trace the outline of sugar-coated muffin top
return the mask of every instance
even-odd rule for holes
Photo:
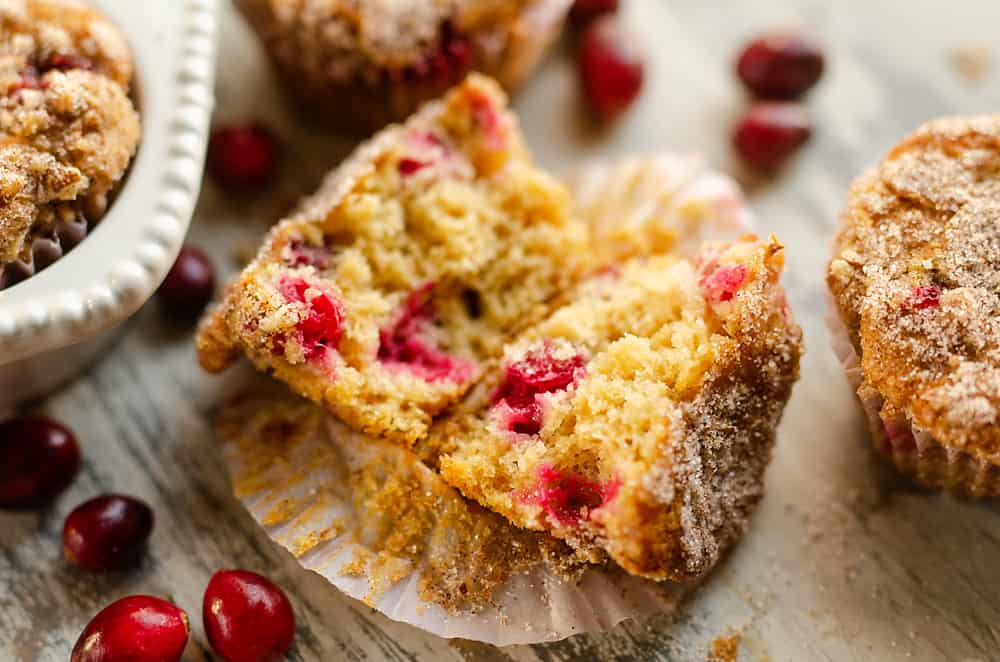
[[[1000,279],[1000,114],[939,119],[924,125],[892,149],[878,167],[858,178],[853,184],[827,280],[861,361],[864,382],[885,397],[885,417],[905,416],[942,444],[996,462],[1000,457]]]

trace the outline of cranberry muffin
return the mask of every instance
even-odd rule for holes
[[[392,122],[405,119],[426,101],[437,98],[473,70],[492,76],[510,91],[532,72],[560,30],[572,0],[237,0],[279,69],[281,78],[306,111],[333,126],[366,133]]]
[[[405,124],[387,128],[349,158],[296,213],[273,229],[257,256],[203,322],[197,341],[201,364],[210,371],[220,371],[241,352],[304,396],[325,405],[354,428],[407,443],[424,436],[432,417],[456,400],[482,375],[483,365],[499,356],[510,335],[544,315],[550,302],[580,278],[590,261],[585,227],[571,217],[567,189],[534,167],[498,85],[475,74],[441,100],[429,104]]]
[[[131,56],[122,37],[105,18],[84,4],[70,0],[28,0],[0,5],[0,289],[13,284],[46,266],[77,244],[103,215],[136,150],[140,134],[139,117],[128,95],[132,74]]]
[[[631,574],[657,579],[683,580],[705,573],[743,532],[763,490],[763,475],[771,455],[776,428],[798,372],[802,333],[792,319],[778,280],[783,264],[783,248],[773,239],[759,242],[749,237],[731,244],[706,244],[695,265],[674,255],[637,259],[588,279],[569,295],[567,303],[508,343],[500,361],[455,412],[438,420],[419,452],[450,485],[523,528],[546,531],[599,561],[605,554]]]
[[[1000,114],[945,118],[924,125],[893,148],[878,167],[859,177],[852,186],[826,279],[836,305],[836,334],[843,336],[842,356],[846,362],[857,362],[856,389],[868,415],[874,444],[903,473],[924,485],[970,496],[1000,496],[1000,297]]]

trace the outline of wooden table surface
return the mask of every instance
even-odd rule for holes
[[[787,288],[808,345],[803,370],[780,431],[778,450],[768,475],[768,492],[749,534],[680,613],[554,644],[503,649],[439,639],[381,616],[330,588],[272,545],[231,497],[209,418],[226,387],[197,369],[189,331],[167,327],[153,305],[140,312],[98,366],[39,406],[74,427],[83,444],[86,464],[69,492],[45,513],[0,513],[0,660],[66,660],[71,645],[90,616],[113,599],[135,592],[167,594],[196,617],[205,583],[215,569],[238,566],[265,572],[288,589],[299,617],[294,660],[705,660],[710,640],[729,631],[741,632],[740,660],[1000,660],[1000,514],[996,505],[967,503],[915,490],[882,466],[869,450],[861,414],[831,352],[826,328],[823,277],[830,241],[849,181],[915,125],[938,114],[1000,110],[1000,3],[963,1],[814,0],[690,1],[626,0],[627,19],[649,53],[648,85],[638,107],[609,132],[592,132],[578,110],[572,66],[564,46],[517,100],[526,132],[541,161],[557,172],[568,172],[581,158],[660,149],[700,150],[719,168],[740,174],[728,150],[728,128],[746,101],[731,72],[732,56],[749,35],[775,25],[806,25],[828,45],[828,72],[807,102],[816,120],[815,137],[798,159],[776,180],[747,182],[761,231],[775,231],[788,247]],[[235,269],[234,255],[248,248],[299,194],[309,191],[350,145],[298,122],[278,93],[255,42],[233,10],[226,6],[218,78],[219,122],[258,116],[276,127],[286,148],[282,181],[274,190],[236,201],[205,184],[191,239],[207,247],[227,274]],[[72,506],[98,493],[111,490],[137,495],[153,505],[157,519],[148,554],[139,569],[122,574],[90,575],[71,569],[61,559],[59,536],[63,519]],[[992,48],[993,67],[977,83],[961,76],[953,63],[954,52]],[[196,644],[186,659],[208,659]],[[200,622],[193,638],[203,643]]]

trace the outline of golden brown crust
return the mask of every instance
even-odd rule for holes
[[[303,109],[326,123],[366,133],[407,117],[425,102],[437,97],[473,70],[493,76],[510,90],[526,78],[556,35],[569,5],[568,0],[417,0],[406,2],[373,0],[240,0],[239,4],[263,40],[285,83],[302,103]]]
[[[922,127],[891,150],[878,168],[854,182],[827,280],[848,333],[860,357],[863,380],[860,390],[873,390],[883,398],[881,418],[894,424],[902,420],[949,450],[968,454],[976,461],[1000,463],[1000,427],[996,426],[1000,395],[1000,279],[997,274],[1000,257],[1000,114],[965,118],[942,118]]]

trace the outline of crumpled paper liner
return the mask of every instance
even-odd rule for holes
[[[580,633],[604,631],[624,620],[671,611],[696,584],[659,583],[630,576],[612,564],[597,566],[582,564],[567,546],[547,535],[518,529],[501,517],[465,499],[409,451],[391,443],[350,430],[320,408],[290,394],[261,377],[252,395],[236,399],[224,408],[218,426],[235,495],[275,542],[347,595],[363,601],[392,619],[402,621],[443,637],[458,637],[502,646],[552,641]],[[621,243],[609,259],[670,250],[689,255],[703,238],[732,238],[748,231],[751,216],[738,186],[731,179],[708,170],[699,156],[658,155],[589,165],[570,185],[581,202],[581,217],[590,224],[597,242],[608,231],[619,237],[644,235],[633,244]],[[628,224],[628,232],[616,233],[615,223]]]
[[[595,161],[584,166],[568,181],[576,202],[576,212],[590,227],[594,247],[602,263],[616,263],[635,256],[665,253],[673,253],[691,259],[705,240],[732,239],[752,231],[753,219],[739,184],[726,175],[709,169],[703,157],[695,153],[681,154],[661,152],[649,155],[627,157],[617,161]]]
[[[878,391],[864,383],[859,357],[852,343],[847,329],[837,311],[833,298],[828,293],[827,325],[831,333],[833,349],[844,370],[849,383],[856,392],[868,422],[872,444],[879,453],[891,461],[899,472],[930,488],[942,489],[957,495],[982,498],[1000,496],[1000,467],[966,452],[946,446],[901,415],[887,420],[883,418],[884,399]]]
[[[347,595],[363,601],[387,616],[447,638],[458,637],[501,646],[552,641],[583,632],[603,631],[626,619],[671,611],[693,584],[658,583],[633,577],[613,567],[589,566],[568,580],[555,570],[555,564],[569,555],[568,548],[545,535],[518,530],[500,517],[464,499],[406,449],[351,431],[313,403],[273,392],[238,398],[224,408],[218,426],[234,493],[272,539],[293,554],[304,567],[316,572]]]

